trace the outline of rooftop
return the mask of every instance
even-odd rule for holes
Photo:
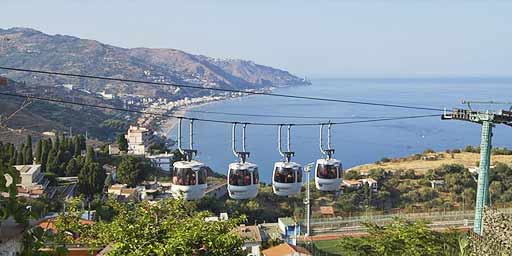
[[[312,255],[308,250],[302,247],[298,246],[291,245],[287,243],[284,243],[277,246],[272,247],[262,251],[262,254],[265,256],[299,256]]]
[[[15,165],[14,167],[19,171],[21,175],[26,174],[32,174],[38,170],[42,166],[39,164],[36,164],[32,165]]]
[[[237,227],[237,232],[240,236],[243,239],[247,242],[260,242],[262,241],[260,233],[260,230],[258,226],[246,226],[242,225],[242,226]]]

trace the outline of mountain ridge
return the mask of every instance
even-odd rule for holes
[[[209,88],[242,89],[259,89],[269,87],[278,87],[309,84],[309,82],[286,71],[258,64],[251,61],[235,59],[222,59],[192,54],[181,50],[169,48],[124,48],[102,43],[92,39],[83,39],[73,36],[56,34],[50,35],[34,29],[17,27],[8,29],[0,29],[0,65],[21,68],[37,69],[94,75],[159,82],[196,85]],[[34,75],[25,73],[0,71],[0,75],[6,76],[15,80],[49,86],[68,83],[93,91],[105,91],[118,94],[136,94],[146,96],[163,96],[181,98],[186,96],[205,95],[206,91],[178,90],[168,86],[129,84],[91,80],[53,76]]]

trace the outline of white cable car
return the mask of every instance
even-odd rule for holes
[[[242,142],[242,152],[236,152],[236,123],[234,123],[232,133],[232,148],[234,155],[240,158],[240,162],[236,163],[231,163],[229,166],[227,182],[228,180],[228,192],[230,197],[234,199],[250,199],[257,196],[259,187],[259,179],[258,166],[255,164],[246,162],[246,158],[249,157],[250,153],[246,151],[245,144],[245,136],[246,124],[243,125]]]
[[[316,161],[315,174],[315,184],[317,189],[321,191],[339,191],[342,180],[343,171],[342,170],[342,166],[340,161],[332,158],[335,150],[331,146],[330,140],[331,138],[331,125],[329,122],[328,127],[328,136],[327,149],[324,149],[323,144],[323,130],[324,124],[321,124],[320,131],[320,151],[327,157],[324,159],[319,159]]]
[[[206,179],[207,175],[207,170],[206,166],[202,163],[198,161],[194,160],[188,161],[178,161],[173,164],[172,181],[171,192],[174,197],[181,197],[187,200],[194,200],[202,198],[204,196],[207,185]]]
[[[200,162],[192,159],[193,156],[197,154],[197,151],[193,149],[193,120],[190,120],[190,136],[189,141],[190,145],[190,149],[182,149],[181,144],[181,130],[182,118],[179,119],[178,134],[178,148],[185,157],[185,161],[178,161],[173,164],[173,170],[171,176],[171,194],[176,198],[180,197],[186,200],[195,200],[203,197],[207,188],[207,166]]]
[[[291,152],[290,147],[290,132],[292,126],[288,125],[288,131],[287,135],[288,143],[286,152],[283,152],[281,148],[281,135],[282,125],[279,125],[278,130],[278,148],[281,155],[285,157],[285,161],[276,162],[274,166],[273,173],[272,184],[273,182],[273,190],[274,194],[281,196],[288,196],[296,194],[300,192],[302,187],[302,169],[301,165],[291,161],[291,157],[294,156],[294,152]]]

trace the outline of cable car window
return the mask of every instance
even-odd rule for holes
[[[341,163],[338,167],[338,178],[340,178],[340,180],[343,176],[343,169]]]
[[[230,174],[229,181],[230,185],[239,186],[246,186],[251,185],[251,174],[249,170],[242,170],[232,169],[230,170]]]
[[[178,185],[182,185],[187,186],[196,185],[196,172],[195,172],[190,168],[174,168],[173,171],[173,176],[172,180],[173,184]]]
[[[199,171],[197,172],[198,174],[198,184],[206,184],[207,176],[207,168],[205,167],[201,167]]]
[[[302,169],[300,166],[297,171],[297,180],[298,184],[300,182],[302,182],[302,178],[303,172],[302,174]]]
[[[253,184],[259,184],[259,175],[258,168],[254,168],[253,173]]]
[[[337,166],[331,165],[326,165],[318,164],[317,169],[317,177],[324,179],[336,179],[338,176],[338,170]]]
[[[295,174],[296,174],[294,169],[290,168],[277,167],[275,172],[274,181],[281,183],[295,183]]]

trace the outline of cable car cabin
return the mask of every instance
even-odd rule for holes
[[[276,162],[274,166],[273,175],[273,188],[274,194],[281,196],[287,196],[296,194],[300,192],[302,187],[302,168],[299,164],[292,162]]]
[[[335,191],[339,190],[342,181],[342,177],[343,173],[341,163],[339,160],[333,159],[319,159],[316,161],[315,176],[315,180],[316,188],[321,191]]]
[[[229,165],[228,182],[228,192],[230,197],[234,199],[249,199],[254,198],[258,195],[259,181],[259,176],[258,169],[257,165],[250,163],[232,163]]]
[[[204,196],[207,186],[207,170],[206,166],[202,163],[194,160],[190,161],[178,161],[173,164],[171,193],[175,197],[181,197],[187,200],[194,200],[202,198]]]

